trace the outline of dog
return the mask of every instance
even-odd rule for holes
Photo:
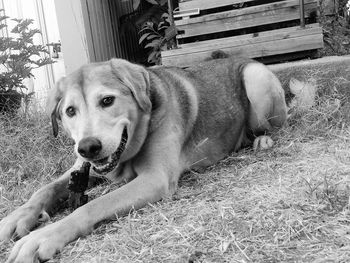
[[[134,64],[122,59],[115,59],[105,62],[87,64],[58,82],[49,100],[53,131],[57,137],[60,121],[64,129],[75,142],[74,148],[77,158],[75,164],[58,179],[35,192],[27,202],[2,220],[0,224],[0,241],[8,241],[14,236],[21,238],[15,243],[7,262],[29,262],[44,261],[51,258],[67,244],[82,236],[89,234],[98,223],[124,215],[132,209],[136,209],[170,196],[175,192],[180,175],[189,169],[202,169],[216,163],[234,151],[238,150],[253,138],[254,149],[267,149],[273,145],[272,139],[264,134],[282,126],[287,118],[287,108],[284,91],[278,78],[264,65],[248,58],[236,57],[214,56],[218,58],[185,68],[156,66],[148,68]],[[39,220],[48,216],[60,200],[68,199],[67,185],[72,171],[80,168],[83,162],[90,162],[92,176],[103,176],[113,181],[128,182],[116,190],[97,198],[80,207],[63,219],[33,231]],[[125,147],[121,147],[121,141],[127,142]]]

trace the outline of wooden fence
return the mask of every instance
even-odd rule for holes
[[[205,60],[214,51],[220,49],[230,54],[241,53],[253,58],[270,58],[277,55],[286,54],[295,54],[299,52],[312,51],[323,47],[323,40],[322,29],[317,21],[318,0],[312,0],[273,0],[269,1],[239,0],[181,0],[179,4],[179,10],[176,14],[182,17],[174,22],[178,31],[177,39],[178,48],[162,52],[162,65],[171,65],[185,66]]]

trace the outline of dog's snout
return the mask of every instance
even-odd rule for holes
[[[94,137],[88,137],[83,139],[79,142],[78,149],[78,153],[83,157],[87,158],[91,158],[95,157],[99,154],[102,149],[102,145],[101,141]]]

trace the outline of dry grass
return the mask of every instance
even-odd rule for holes
[[[136,211],[111,223],[101,225],[93,234],[70,244],[51,262],[350,262],[350,208],[349,204],[350,188],[350,116],[350,66],[340,65],[298,69],[278,73],[284,85],[293,77],[303,79],[316,78],[318,86],[317,105],[306,113],[298,113],[291,116],[288,125],[274,134],[276,145],[271,151],[255,153],[248,148],[232,155],[202,174],[190,173],[183,176],[178,191],[171,200],[165,200]],[[0,184],[0,218],[26,200],[33,191],[63,171],[70,163],[70,142],[64,136],[57,140],[51,139],[48,121],[42,117],[36,117],[29,120],[0,120]],[[113,188],[105,185],[93,190],[90,194],[96,196]],[[6,257],[9,247],[0,246],[0,261]]]

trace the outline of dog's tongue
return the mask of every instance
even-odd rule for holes
[[[128,138],[127,130],[126,126],[123,131],[121,141],[116,151],[112,154],[111,159],[108,163],[100,167],[98,167],[94,166],[93,169],[96,173],[103,175],[105,175],[112,171],[116,168],[119,163],[119,162],[121,155],[125,149]]]

